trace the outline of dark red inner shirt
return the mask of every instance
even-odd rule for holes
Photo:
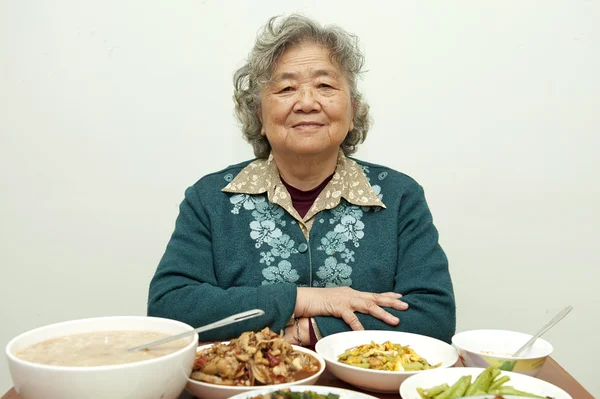
[[[332,174],[316,187],[312,189],[307,191],[303,191],[296,188],[290,185],[281,178],[282,182],[287,189],[291,196],[292,202],[294,207],[297,211],[301,217],[305,218],[304,217],[309,210],[316,199],[321,192],[332,178],[334,174]]]

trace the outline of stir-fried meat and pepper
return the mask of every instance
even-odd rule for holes
[[[214,384],[242,386],[267,385],[291,382],[305,378],[319,371],[320,365],[316,358],[303,352],[294,351],[292,346],[280,336],[266,328],[257,333],[251,332],[244,332],[239,338],[233,339],[227,344],[217,343],[208,348],[197,353],[191,377],[193,379]]]

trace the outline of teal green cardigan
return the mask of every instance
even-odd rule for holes
[[[258,308],[266,311],[263,316],[201,334],[200,340],[227,340],[249,330],[258,330],[267,326],[276,331],[282,330],[294,311],[297,286],[349,286],[357,290],[372,292],[397,291],[410,306],[404,311],[385,308],[400,319],[398,326],[391,326],[369,315],[356,313],[365,329],[405,331],[426,335],[449,342],[455,331],[455,302],[447,258],[438,242],[438,235],[421,186],[408,176],[386,167],[355,160],[359,164],[386,207],[359,207],[342,200],[336,208],[319,212],[310,231],[310,239],[306,240],[297,222],[279,206],[268,201],[265,195],[232,194],[221,191],[250,161],[235,165],[204,177],[186,190],[174,231],[150,285],[147,315],[175,319],[198,327],[241,311]],[[351,330],[344,321],[335,317],[314,317],[323,336]]]

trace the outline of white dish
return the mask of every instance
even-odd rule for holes
[[[114,317],[103,317],[75,320],[49,325],[25,332],[11,340],[6,347],[6,354],[15,389],[21,398],[36,399],[97,398],[126,399],[153,398],[176,399],[183,391],[192,368],[198,337],[196,333],[186,338],[189,343],[186,347],[168,355],[140,362],[106,366],[86,367],[73,367],[38,364],[23,360],[17,357],[15,353],[29,346],[55,337],[88,332],[118,330],[135,330],[159,332],[171,335],[193,330],[192,326],[176,321],[162,318],[135,316],[118,316]]]
[[[188,392],[200,398],[221,399],[229,398],[236,395],[250,391],[254,392],[261,389],[269,389],[276,390],[299,385],[310,385],[315,383],[324,371],[326,364],[323,358],[313,351],[296,345],[292,345],[295,351],[307,353],[313,356],[319,361],[320,369],[317,373],[307,378],[289,383],[263,386],[230,386],[213,384],[199,381],[189,378],[186,388]],[[213,345],[209,344],[198,347],[197,352],[206,349]]]
[[[473,396],[467,397],[470,399],[496,399],[499,397],[496,395],[479,395],[477,396]],[[531,397],[518,396],[510,395],[502,395],[501,398],[504,399],[531,399]]]
[[[516,358],[511,355],[533,336],[515,331],[501,330],[489,330],[483,329],[466,331],[458,333],[451,339],[458,352],[464,366],[469,367],[492,367],[533,376],[537,375],[553,350],[552,344],[539,337],[533,345]]]
[[[440,369],[454,366],[459,358],[456,349],[445,342],[426,336],[411,333],[377,330],[366,330],[339,333],[330,335],[318,341],[314,350],[326,360],[328,370],[338,378],[361,389],[376,392],[397,392],[402,381],[415,374],[428,373],[435,370],[405,372],[376,370],[365,369],[338,362],[337,357],[353,346],[368,344],[373,341],[379,344],[389,341],[395,344],[408,345],[431,364],[442,363]]]
[[[452,386],[461,376],[470,375],[473,377],[472,382],[485,368],[463,367],[447,369],[439,370],[435,370],[413,376],[405,380],[400,387],[399,393],[403,399],[422,399],[416,389],[418,388],[430,388],[445,383]],[[500,376],[509,376],[510,380],[505,385],[512,386],[518,390],[541,396],[548,396],[557,399],[573,399],[570,395],[563,390],[545,381],[529,376],[512,372],[502,371]]]
[[[340,399],[376,399],[376,397],[362,393],[344,389],[331,387],[310,385],[305,385],[290,387],[291,392],[307,392],[309,391],[324,395],[329,394],[335,394],[340,396]],[[272,388],[272,387],[239,394],[232,397],[229,399],[249,399],[259,395],[280,390],[282,388]]]

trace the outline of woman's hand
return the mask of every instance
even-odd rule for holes
[[[353,330],[364,330],[355,312],[369,314],[391,325],[399,324],[399,319],[382,308],[387,307],[399,310],[406,310],[409,305],[399,300],[402,295],[394,292],[376,293],[358,291],[348,287],[323,288],[299,287],[297,291],[297,298],[294,313],[297,317],[332,316],[343,319]]]
[[[283,338],[289,343],[297,346],[300,342],[302,346],[308,346],[310,343],[310,329],[309,325],[311,319],[303,317],[298,319],[295,323],[285,328]],[[298,337],[298,331],[301,334]]]

